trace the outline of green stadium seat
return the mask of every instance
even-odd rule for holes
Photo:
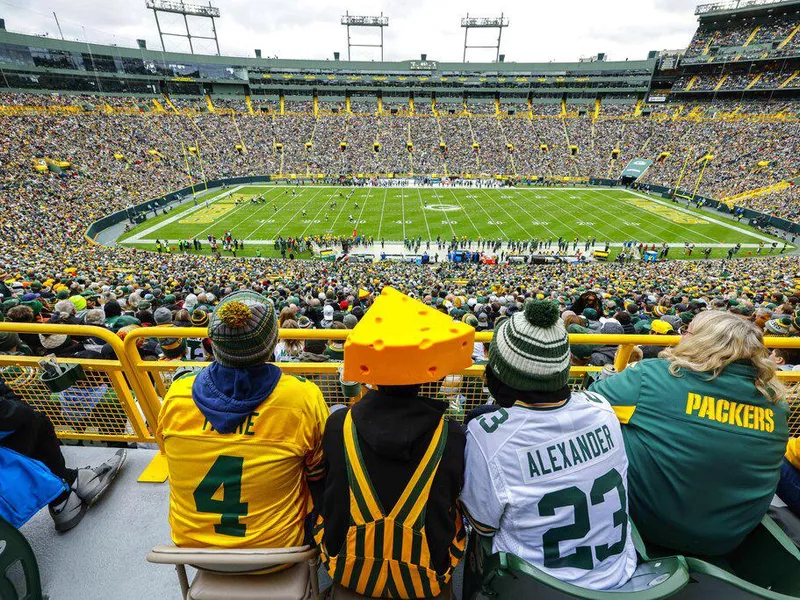
[[[669,597],[679,593],[689,582],[689,574],[685,560],[678,556],[670,556],[653,560],[646,560],[640,563],[628,583],[612,591],[597,591],[584,588],[561,581],[516,556],[502,552],[492,554],[491,541],[473,533],[470,540],[464,577],[464,600],[503,599],[520,600],[530,598],[545,600],[576,598],[591,600],[654,600]]]
[[[43,600],[42,590],[38,565],[36,558],[25,537],[8,522],[0,518],[0,599],[5,600]]]
[[[184,600],[255,600],[259,599],[282,600],[313,600],[319,595],[316,567],[318,551],[309,546],[269,549],[180,548],[170,545],[158,545],[146,556],[150,563],[175,565]],[[274,573],[259,574],[259,572],[276,566],[289,564],[293,566]],[[197,573],[190,584],[186,570],[186,564],[196,568]]]
[[[765,516],[759,525],[751,532],[740,546],[730,553],[719,557],[685,557],[693,582],[683,590],[679,597],[690,599],[722,598],[726,600],[736,600],[740,598],[761,598],[771,600],[784,600],[800,598],[800,552],[791,540],[769,516]],[[646,553],[651,557],[660,555],[665,550],[648,545]]]

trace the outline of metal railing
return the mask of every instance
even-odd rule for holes
[[[149,338],[204,338],[208,334],[206,328],[158,327],[135,329],[126,335],[124,341],[108,330],[92,326],[31,324],[0,322],[0,332],[14,332],[20,334],[65,334],[74,338],[95,337],[110,345],[116,357],[112,360],[57,358],[56,363],[63,365],[81,364],[84,376],[62,392],[52,392],[42,380],[41,357],[0,354],[0,378],[27,403],[49,416],[60,438],[68,439],[152,443],[161,403],[168,391],[176,370],[200,370],[210,363],[179,360],[148,360],[140,356],[137,344]],[[484,366],[477,364],[423,387],[423,394],[449,403],[448,415],[459,420],[473,408],[488,401],[489,395],[483,380]],[[357,401],[359,396],[342,385],[340,374],[341,362],[282,362],[278,365],[286,373],[306,378],[319,386],[329,406]],[[672,346],[681,341],[679,336],[572,334],[569,341],[574,345],[617,346],[614,365],[618,371],[625,370],[635,345]],[[800,371],[781,371],[779,376],[789,389],[788,401],[791,411],[789,427],[792,435],[800,435]],[[344,341],[349,332],[345,330],[317,330],[281,329],[279,335],[282,340],[317,340]],[[569,384],[574,391],[585,388],[601,368],[592,366],[572,366]],[[764,338],[768,348],[800,348],[800,338],[771,338]],[[478,332],[475,341],[487,343],[491,341],[492,332]]]

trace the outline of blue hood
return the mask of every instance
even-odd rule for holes
[[[240,368],[225,367],[215,361],[207,368],[202,370],[195,379],[192,388],[193,401],[218,433],[231,433],[272,393],[282,374],[279,368],[271,364],[265,364]]]

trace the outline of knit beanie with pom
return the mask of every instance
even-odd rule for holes
[[[560,318],[558,305],[552,302],[533,300],[526,304],[524,310],[516,313],[497,327],[489,351],[488,364],[496,376],[508,387],[523,391],[556,391],[567,385],[570,369],[570,347],[567,333]]]
[[[270,359],[273,354],[278,336],[278,324],[273,304],[262,295],[249,291],[239,291],[225,297],[217,306],[209,319],[208,332],[215,360],[225,367],[246,367],[261,364]]]

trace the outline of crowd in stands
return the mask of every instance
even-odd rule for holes
[[[655,161],[644,177],[645,183],[675,186],[683,169],[682,188],[691,189],[704,171],[699,193],[716,198],[729,197],[795,177],[800,170],[800,155],[796,151],[796,119],[763,120],[758,117],[771,111],[793,116],[799,111],[796,103],[726,103],[712,107],[701,105],[683,107],[682,114],[700,118],[667,119],[662,116],[676,109],[659,107],[662,112],[648,119],[603,118],[603,111],[616,105],[601,108],[601,117],[510,117],[450,115],[437,117],[296,114],[301,106],[287,103],[287,115],[208,113],[177,114],[167,110],[142,114],[106,111],[76,112],[30,111],[0,116],[5,134],[0,142],[0,179],[7,219],[3,219],[5,259],[16,259],[28,247],[42,246],[42,238],[56,237],[55,243],[74,243],[85,225],[105,214],[152,199],[196,181],[229,176],[272,173],[412,173],[473,173],[551,176],[616,176],[632,158],[648,157]],[[3,104],[56,106],[125,104],[106,97],[35,96],[3,94]],[[783,217],[797,218],[795,188],[743,200],[740,204]],[[62,173],[35,171],[32,160],[46,158],[70,163]],[[733,112],[747,117],[736,120],[712,118]],[[714,155],[703,171],[702,156]],[[57,222],[42,215],[60,214]]]
[[[794,74],[794,69],[784,70],[779,68],[775,70],[766,69],[753,72],[701,74],[696,76],[688,75],[683,75],[677,79],[673,87],[674,91],[726,91],[750,89],[774,89],[778,88],[791,89],[800,86],[800,82],[795,78],[789,79]],[[693,80],[691,90],[688,89],[689,83]]]

